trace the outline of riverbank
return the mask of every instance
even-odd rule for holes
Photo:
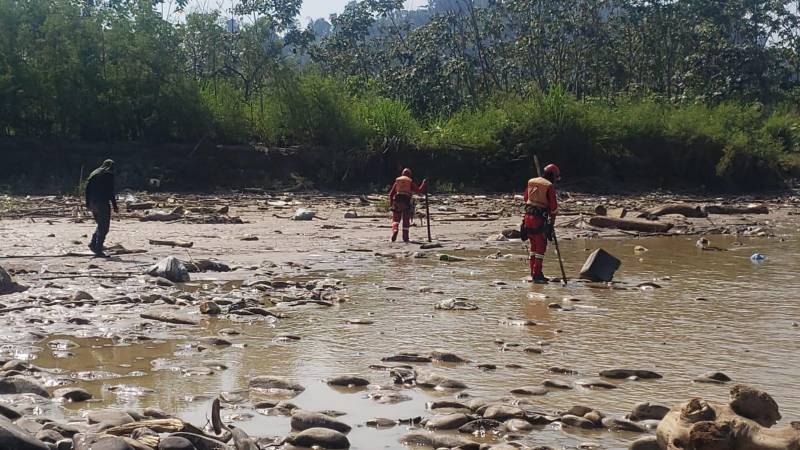
[[[424,227],[411,230],[418,244],[388,244],[388,218],[381,210],[382,196],[251,192],[209,196],[133,193],[110,235],[111,259],[90,258],[86,246],[93,227],[75,198],[7,198],[0,201],[1,264],[27,291],[0,296],[5,378],[15,372],[43,386],[50,400],[27,394],[0,396],[0,401],[35,419],[49,418],[70,426],[47,426],[67,438],[74,431],[103,431],[114,421],[144,420],[173,414],[201,428],[211,415],[214,398],[222,401],[221,422],[244,430],[264,448],[289,436],[292,427],[323,419],[300,415],[298,410],[325,411],[351,429],[347,435],[352,448],[401,448],[400,440],[462,446],[516,442],[524,448],[588,445],[617,449],[653,432],[654,421],[622,421],[643,400],[671,407],[695,394],[721,402],[730,386],[691,382],[709,369],[722,371],[738,382],[751,383],[773,393],[788,421],[800,416],[800,400],[791,389],[792,356],[778,350],[796,340],[793,262],[798,253],[794,215],[800,210],[800,199],[789,194],[779,198],[698,198],[660,194],[606,198],[565,191],[558,231],[570,278],[577,272],[590,249],[603,247],[624,261],[615,285],[572,282],[568,285],[533,286],[523,281],[527,271],[523,243],[503,236],[518,227],[517,200],[510,196],[440,195],[432,197],[433,235],[442,248],[424,249]],[[606,217],[649,215],[666,204],[766,207],[767,214],[710,214],[705,217],[662,216],[649,222],[673,225],[665,234],[596,228],[590,221],[604,206]],[[226,264],[231,271],[192,273],[190,282],[176,284],[142,274],[153,264],[169,256],[199,265],[207,258]],[[619,420],[614,427],[563,417],[578,404]],[[597,377],[602,371],[622,368],[652,371],[664,378],[635,380]],[[487,433],[458,432],[449,428],[466,419],[498,420],[480,424]],[[91,401],[64,402],[62,388],[86,390]],[[312,221],[289,220],[301,207],[317,212]],[[448,310],[454,297],[478,307],[473,311]],[[694,243],[704,235],[715,250],[700,250]],[[556,275],[554,254],[548,251],[547,271]],[[750,262],[751,253],[767,255],[761,266]],[[131,416],[96,413],[107,409],[129,411]],[[506,405],[487,414],[486,403]],[[350,387],[330,386],[329,382],[368,385]],[[35,420],[21,421],[37,433]],[[464,260],[440,260],[441,253]],[[690,336],[705,335],[701,346]],[[140,221],[145,216],[169,221]]]

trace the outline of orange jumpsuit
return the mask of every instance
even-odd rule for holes
[[[416,185],[410,177],[406,176],[400,176],[395,181],[389,193],[389,199],[393,214],[392,225],[392,240],[395,241],[399,228],[400,223],[402,220],[403,228],[403,242],[409,242],[409,230],[412,217],[412,208],[411,201],[414,193],[424,193],[427,183],[425,180],[421,185]]]
[[[528,239],[530,241],[529,260],[532,278],[543,277],[543,262],[547,247],[547,239],[545,233],[548,219],[554,221],[558,206],[557,201],[557,194],[554,186],[547,179],[539,177],[529,180],[523,196],[526,204],[526,211],[523,224],[528,232]]]

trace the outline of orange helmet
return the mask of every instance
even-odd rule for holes
[[[554,164],[548,164],[544,169],[544,174],[545,176],[550,175],[552,176],[553,180],[558,181],[561,179],[560,173],[560,169]]]
[[[402,176],[412,177],[412,173],[410,169],[408,168],[404,168],[402,172]]]

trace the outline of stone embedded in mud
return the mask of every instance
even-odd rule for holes
[[[455,380],[436,374],[418,374],[416,381],[417,387],[439,390],[460,390],[467,389],[467,385],[459,381]]]
[[[591,429],[596,428],[595,423],[590,420],[583,417],[568,414],[563,416],[558,419],[562,424],[567,425],[573,427],[585,429]]]
[[[186,438],[178,436],[167,436],[159,440],[157,450],[197,450],[194,444]]]
[[[38,440],[28,432],[4,418],[0,416],[0,449],[17,450],[49,450],[49,446]]]
[[[384,418],[374,418],[366,421],[366,426],[374,428],[389,428],[393,427],[397,425],[397,421],[392,419]]]
[[[528,432],[534,430],[534,425],[529,422],[529,421],[521,419],[510,419],[504,423],[505,428],[511,432]]]
[[[186,282],[190,281],[190,276],[188,270],[182,262],[173,256],[166,257],[168,258],[163,259],[146,271],[146,274],[155,277],[163,278],[173,282]]]
[[[387,357],[382,358],[381,361],[386,362],[405,362],[424,363],[428,363],[433,362],[431,358],[427,356],[423,356],[415,353],[399,353],[399,354]]]
[[[593,378],[595,379],[584,379],[576,381],[575,384],[582,387],[590,389],[607,389],[609,390],[618,388],[618,386],[599,379]]]
[[[539,396],[546,395],[549,391],[544,387],[538,387],[529,387],[513,389],[509,392],[514,395],[529,396]]]
[[[411,397],[395,390],[387,389],[379,389],[369,393],[369,398],[376,402],[380,404],[396,404],[412,400]]]
[[[44,387],[32,378],[17,375],[15,376],[9,376],[4,378],[0,378],[0,394],[23,394],[27,393],[34,394],[50,399],[50,395]]]
[[[92,394],[82,388],[74,387],[68,387],[64,388],[56,389],[53,394],[57,398],[62,398],[68,401],[73,402],[81,402],[89,400],[92,398]]]
[[[26,286],[19,285],[18,283],[14,282],[9,273],[0,265],[0,295],[12,294],[14,293],[23,292],[28,289]]]
[[[425,432],[412,432],[403,436],[399,441],[403,444],[413,446],[431,447],[435,449],[444,448],[457,448],[461,450],[478,450],[481,446],[468,440],[462,438],[446,435],[442,435]]]
[[[444,362],[449,363],[468,363],[469,361],[460,357],[457,355],[452,353],[439,351],[434,351],[429,354],[430,359],[434,361]]]
[[[10,420],[16,420],[22,417],[22,413],[21,413],[12,407],[11,406],[0,403],[0,418],[4,417]]]
[[[225,339],[214,336],[206,336],[208,337],[203,337],[199,339],[199,343],[200,342],[207,345],[216,346],[231,346],[233,343]]]
[[[351,427],[345,423],[323,414],[309,411],[297,410],[292,412],[291,423],[291,428],[294,430],[301,431],[316,428],[324,428],[334,430],[345,434],[350,432]]]
[[[315,447],[325,449],[346,449],[350,448],[350,443],[347,437],[343,434],[337,431],[325,428],[311,428],[301,432],[294,436],[287,438],[287,442],[293,445],[301,447]]]
[[[332,386],[347,387],[361,387],[366,386],[370,384],[369,380],[358,376],[342,375],[327,380],[327,384]]]
[[[624,419],[613,418],[609,417],[602,418],[602,425],[606,428],[612,431],[625,431],[639,433],[643,433],[647,431],[641,426],[631,421]]]
[[[472,420],[458,428],[458,432],[468,434],[483,433],[487,431],[498,430],[503,430],[504,426],[503,422],[487,419],[478,419],[476,420]],[[511,419],[514,420],[521,420],[519,419]]]
[[[434,309],[439,310],[458,310],[471,311],[479,309],[477,305],[466,300],[462,298],[455,298],[443,300],[438,303],[434,305]]]
[[[646,436],[638,439],[631,443],[628,449],[631,450],[661,450],[658,440],[656,436]]]
[[[90,424],[104,423],[113,426],[120,426],[125,424],[134,422],[134,418],[131,415],[124,411],[112,409],[102,410],[90,411],[87,416],[87,419]]]
[[[548,379],[543,381],[542,385],[548,388],[566,390],[573,389],[573,386],[569,383],[564,381]]]
[[[77,301],[92,300],[94,299],[92,295],[87,292],[79,290],[73,294],[72,299],[73,301]]]

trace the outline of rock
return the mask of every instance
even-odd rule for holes
[[[358,215],[356,211],[346,211],[344,215],[344,218],[347,219],[353,219],[358,218]]]
[[[449,299],[443,300],[438,303],[434,305],[434,309],[439,310],[457,310],[470,311],[477,310],[478,306],[474,304],[469,302],[465,299],[459,298]]]
[[[160,439],[158,446],[158,450],[196,450],[196,448],[192,442],[185,438],[178,436],[169,436]]]
[[[54,444],[60,440],[64,439],[64,436],[54,430],[46,429],[42,429],[36,434],[35,439],[45,443],[50,443]]]
[[[249,384],[250,388],[272,391],[273,390],[286,391],[297,395],[305,390],[305,388],[298,384],[281,378],[266,376],[258,376],[250,379]]]
[[[387,357],[382,358],[381,361],[386,362],[421,363],[428,363],[433,362],[431,358],[427,356],[423,356],[415,353],[399,353],[399,354]]]
[[[42,397],[48,398],[52,397],[50,395],[44,387],[36,381],[30,378],[22,376],[9,376],[4,378],[0,378],[0,394],[22,394],[29,393],[38,395]]]
[[[140,450],[138,449],[134,449],[125,439],[121,437],[98,434],[78,434],[73,438],[74,446],[74,450]]]
[[[87,416],[88,422],[91,424],[103,423],[108,424],[111,426],[120,426],[125,424],[134,422],[133,417],[125,411],[110,409],[100,410],[90,411]]]
[[[0,295],[11,294],[26,291],[27,287],[17,284],[19,283],[14,282],[9,273],[0,265]]]
[[[213,346],[220,346],[224,347],[232,345],[232,342],[222,338],[214,336],[207,336],[199,339],[199,342],[206,345]]]
[[[26,431],[4,418],[0,418],[0,449],[9,450],[49,450],[48,446],[31,435]]]
[[[502,231],[502,235],[508,239],[510,240],[519,239],[521,238],[520,229],[510,228],[509,229],[505,229]]]
[[[367,379],[356,376],[346,375],[335,377],[327,380],[327,384],[332,386],[349,387],[360,387],[367,386],[371,383]]]
[[[186,282],[190,281],[190,276],[188,270],[182,262],[173,256],[169,256],[147,270],[146,274],[155,277],[163,278],[173,282]]]
[[[711,371],[704,373],[694,379],[695,382],[708,383],[714,383],[719,384],[732,381],[732,379],[725,374],[721,372],[715,371]]]
[[[467,260],[464,258],[446,254],[439,254],[438,257],[439,261],[448,262],[462,262]]]
[[[731,400],[730,405],[733,411],[742,416],[752,420],[761,425],[768,428],[777,423],[781,418],[778,405],[772,397],[765,392],[743,385],[736,385],[730,391]]]
[[[470,410],[469,406],[460,402],[445,400],[439,401],[430,401],[426,403],[426,408],[433,411],[441,409],[449,409]]]
[[[403,436],[399,441],[405,445],[410,446],[430,447],[435,449],[446,448],[448,449],[457,448],[461,450],[479,450],[480,446],[468,440],[462,438],[445,435],[421,432],[412,432]]]
[[[526,433],[534,429],[534,425],[529,422],[529,421],[521,419],[511,419],[503,423],[506,429],[511,432],[524,432]]]
[[[528,387],[524,388],[519,388],[511,390],[510,393],[514,395],[531,396],[539,396],[546,395],[549,391],[544,387]]]
[[[469,361],[458,356],[452,353],[438,351],[434,351],[429,354],[430,360],[451,363],[468,363]]]
[[[619,387],[617,386],[599,379],[583,379],[575,382],[576,385],[586,388],[591,389],[616,389]]]
[[[625,431],[639,433],[643,433],[647,431],[644,428],[637,424],[633,422],[628,420],[608,417],[602,419],[602,425],[606,428],[612,431]]]
[[[389,428],[393,427],[397,425],[397,421],[392,419],[384,418],[375,418],[367,420],[366,426],[374,428]]]
[[[63,439],[55,443],[55,450],[73,450],[73,444],[74,446],[72,439]]]
[[[520,408],[513,406],[501,404],[494,404],[487,407],[483,413],[483,418],[504,422],[510,419],[521,419],[525,418],[525,412]]]
[[[343,434],[335,430],[324,428],[311,428],[301,432],[298,434],[287,439],[290,444],[300,447],[316,447],[324,449],[346,449],[350,448],[350,443],[347,437]]]
[[[418,387],[439,390],[460,390],[467,389],[467,385],[462,382],[439,375],[435,374],[417,374],[416,384]]]
[[[314,219],[316,215],[315,211],[308,210],[303,208],[297,209],[292,217],[292,220],[299,221],[310,221]]]
[[[613,379],[624,379],[633,377],[641,379],[661,379],[663,376],[655,372],[647,370],[627,369],[612,369],[610,370],[605,370],[600,372],[601,377]]]
[[[596,428],[594,422],[583,417],[576,416],[567,414],[563,416],[559,419],[560,422],[566,425],[573,427],[585,429],[591,429]]]
[[[608,282],[612,281],[615,273],[621,265],[621,261],[602,249],[598,249],[590,255],[584,264],[580,272],[580,278],[595,282]]]
[[[458,429],[472,420],[466,414],[458,413],[454,413],[452,414],[446,414],[436,415],[428,419],[425,423],[425,428],[432,430],[451,430]]]
[[[345,323],[352,325],[370,325],[374,324],[374,321],[366,319],[352,318],[354,319],[348,319]]]
[[[221,313],[221,309],[219,305],[212,301],[205,301],[200,304],[199,309],[201,314],[212,315],[218,315]]]
[[[574,388],[570,383],[559,380],[554,380],[548,379],[543,381],[542,385],[548,388],[567,390]]]
[[[3,417],[12,421],[21,418],[22,414],[11,406],[0,403],[0,418]]]
[[[662,450],[658,443],[658,440],[656,436],[647,436],[638,439],[631,443],[628,449],[631,450]]]
[[[480,433],[493,430],[501,430],[504,426],[503,422],[486,419],[480,419],[476,420],[472,420],[457,429],[461,433],[465,433],[469,434]],[[527,423],[527,422],[520,419],[511,419],[521,421]]]
[[[300,431],[316,428],[323,428],[335,430],[341,433],[349,433],[352,428],[348,425],[324,414],[313,412],[300,410],[296,410],[292,412],[291,423],[291,428]]]
[[[92,399],[92,394],[82,388],[74,387],[69,387],[65,388],[56,389],[53,394],[57,398],[62,398],[68,401],[73,402],[81,402]]]
[[[576,370],[572,369],[553,366],[554,367],[550,367],[546,370],[550,373],[556,374],[571,375],[577,375],[580,373]]]
[[[497,235],[492,235],[486,238],[486,242],[501,242],[508,241],[508,238],[502,234],[495,234]]]
[[[663,419],[665,415],[669,412],[670,408],[666,406],[655,404],[648,402],[643,402],[635,405],[633,411],[626,417],[630,420],[635,421],[651,420],[649,419],[659,420]]]
[[[73,294],[72,299],[73,301],[77,301],[92,300],[93,296],[87,292],[78,290]]]

